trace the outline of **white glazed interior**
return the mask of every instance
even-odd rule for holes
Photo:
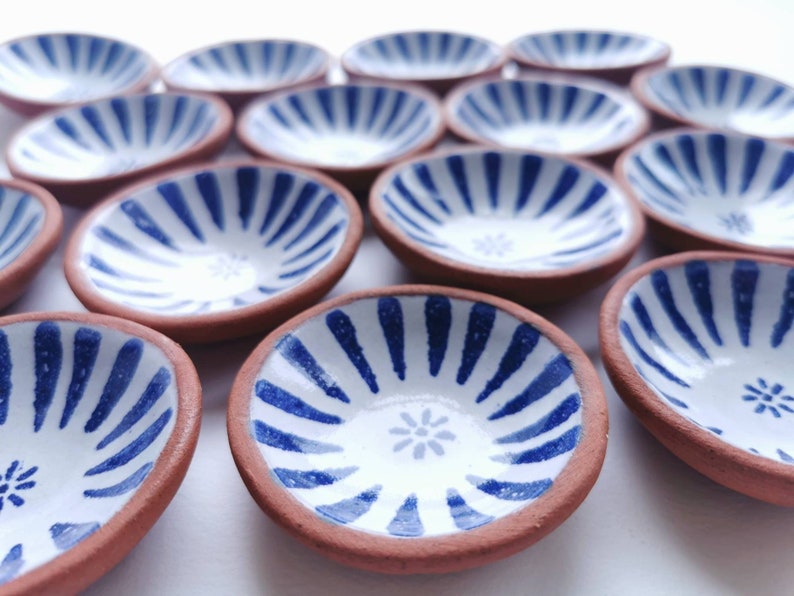
[[[5,186],[0,183],[0,270],[4,269],[14,262],[31,243],[43,228],[45,217],[45,208],[38,198],[28,193],[12,187]]]

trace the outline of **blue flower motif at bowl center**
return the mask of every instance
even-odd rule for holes
[[[30,490],[36,486],[36,482],[33,478],[38,470],[38,466],[33,466],[25,469],[19,460],[14,460],[8,467],[4,476],[0,478],[0,512],[2,512],[5,505],[6,501],[16,507],[21,507],[26,502],[21,493]]]
[[[747,391],[742,396],[743,400],[749,402],[758,402],[754,410],[755,413],[762,414],[768,411],[776,418],[781,418],[781,412],[794,413],[794,396],[782,393],[785,387],[777,382],[770,386],[765,379],[759,377],[754,384],[745,384],[743,388]]]
[[[393,448],[396,453],[413,444],[413,459],[424,459],[427,447],[440,457],[446,453],[440,441],[455,441],[455,434],[445,429],[437,430],[437,428],[447,424],[450,419],[446,416],[440,416],[436,419],[432,419],[432,412],[430,408],[425,408],[419,422],[407,412],[402,412],[401,416],[404,426],[394,427],[389,430],[390,434],[401,436],[409,435],[395,443]]]

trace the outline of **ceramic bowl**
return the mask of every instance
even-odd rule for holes
[[[122,190],[95,207],[79,224],[66,249],[65,276],[79,300],[91,310],[116,315],[151,326],[182,342],[209,342],[256,333],[273,327],[320,299],[340,278],[351,261],[362,236],[362,215],[353,197],[341,185],[320,174],[265,162],[243,161],[205,165],[154,177]]]
[[[651,261],[626,275],[612,288],[603,305],[601,315],[601,345],[606,369],[616,390],[629,408],[656,438],[682,460],[711,479],[741,493],[779,505],[794,506],[794,373],[790,364],[794,341],[794,261],[740,253],[690,252]]]
[[[553,71],[598,77],[626,86],[640,68],[667,64],[671,53],[670,47],[665,43],[638,34],[589,30],[567,30],[527,34],[508,44],[508,54],[522,69]]]
[[[617,179],[638,202],[649,219],[651,231],[659,241],[679,250],[712,249],[750,251],[794,258],[794,148],[783,144],[737,134],[678,129],[674,131],[655,135],[630,148],[618,161],[615,170]]]
[[[231,131],[233,119],[230,109],[223,101],[207,96],[167,93],[115,97],[45,114],[25,125],[11,140],[6,155],[9,169],[14,177],[24,178],[48,188],[61,202],[77,206],[86,206],[119,187],[145,175],[212,156],[223,147]]]
[[[353,190],[367,188],[379,171],[391,163],[419,152],[431,146],[441,138],[444,129],[438,101],[431,93],[418,87],[368,83],[338,86],[317,86],[272,95],[254,102],[239,117],[236,133],[245,147],[252,153],[298,165],[318,168],[332,175]]]
[[[0,590],[5,594],[75,594],[106,573],[132,549],[158,519],[178,489],[189,465],[198,437],[201,407],[201,387],[194,367],[182,349],[162,335],[128,321],[84,313],[36,313],[0,318],[0,437],[3,447],[0,461]]]
[[[278,40],[253,40],[223,43],[194,51],[179,57],[163,68],[162,77],[168,89],[184,92],[198,91],[216,94],[228,102],[233,109],[237,109],[258,95],[300,84],[324,81],[329,68],[330,58],[327,52],[311,44],[296,41]]]
[[[794,140],[794,88],[764,75],[731,68],[716,66],[677,66],[652,69],[638,73],[631,83],[632,91],[639,101],[655,115],[660,126],[691,126],[737,132],[771,139]]]
[[[350,76],[399,82],[406,81],[422,84],[439,93],[444,93],[456,84],[470,77],[499,74],[506,63],[506,55],[496,43],[471,35],[442,31],[413,31],[383,35],[360,42],[345,52],[342,57],[342,66]]]
[[[584,499],[599,474],[606,448],[607,412],[602,387],[590,361],[571,339],[545,320],[515,304],[483,294],[433,286],[400,286],[350,294],[310,309],[270,334],[246,361],[232,388],[228,413],[229,438],[236,464],[252,496],[272,519],[310,547],[339,562],[364,569],[398,574],[448,572],[477,566],[513,554],[542,538],[566,519]]]
[[[552,156],[517,151],[480,148],[457,148],[450,151],[416,158],[390,168],[373,184],[369,207],[375,230],[404,264],[426,279],[492,292],[525,304],[539,304],[563,300],[598,285],[616,274],[632,257],[644,234],[644,220],[639,210],[607,173],[589,165]]]
[[[93,35],[73,33],[51,33],[34,35],[5,42],[0,47],[0,103],[25,115],[33,115],[50,109],[112,96],[145,91],[156,80],[158,69],[153,59],[139,48],[122,41]]]
[[[23,293],[56,248],[61,238],[63,223],[63,217],[60,207],[54,197],[44,189],[23,181],[0,180],[0,308],[4,308],[13,302]]]
[[[626,93],[617,86],[592,79],[554,75],[525,76],[512,80],[496,80],[465,83],[451,92],[445,103],[445,114],[449,128],[456,134],[466,140],[498,147],[536,151],[575,157],[588,157],[610,163],[622,148],[638,140],[649,130],[649,119],[645,111]]]

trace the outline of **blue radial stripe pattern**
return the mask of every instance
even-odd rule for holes
[[[657,270],[638,280],[626,295],[620,312],[619,327],[621,347],[639,375],[653,392],[674,411],[728,443],[751,453],[785,463],[794,461],[787,457],[794,449],[794,377],[790,371],[790,355],[794,340],[794,267],[748,260],[691,260],[682,265]]]
[[[120,201],[106,206],[80,240],[80,264],[95,290],[107,300],[147,312],[176,316],[232,310],[264,302],[295,287],[322,271],[335,257],[346,239],[350,223],[349,209],[338,192],[307,175],[276,166],[250,165],[219,165],[163,179],[138,190]]]
[[[6,459],[0,462],[0,577],[0,585],[59,556],[98,530],[128,502],[148,476],[174,428],[177,401],[174,371],[165,354],[151,345],[119,331],[70,321],[19,322],[0,329],[0,437]],[[68,454],[68,465],[64,465],[64,453]]]
[[[250,433],[277,481],[297,499],[323,519],[368,532],[407,538],[448,534],[475,529],[529,505],[551,488],[580,442],[582,430],[582,398],[569,361],[539,330],[488,304],[436,295],[392,295],[360,299],[311,318],[280,339],[258,373],[250,406]]]
[[[621,166],[622,173],[635,195],[647,209],[662,219],[707,235],[716,240],[725,240],[763,249],[794,250],[794,149],[784,144],[736,134],[688,131],[668,133],[646,141],[629,152]]]
[[[0,184],[0,270],[4,269],[14,262],[31,243],[43,228],[45,216],[45,210],[42,204],[36,197],[20,190]]]

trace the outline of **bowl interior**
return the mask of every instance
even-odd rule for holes
[[[20,255],[33,241],[43,228],[46,214],[45,208],[41,201],[32,194],[16,188],[4,185],[0,181],[0,270],[4,269],[17,259]]]
[[[267,154],[291,161],[325,167],[364,167],[392,160],[417,149],[435,138],[441,126],[441,117],[433,103],[428,99],[415,93],[389,87],[348,85],[312,89],[268,98],[254,105],[243,118],[242,127],[250,142]]]
[[[517,152],[478,151],[451,154],[412,162],[395,171],[375,190],[384,214],[410,242],[443,258],[481,268],[521,272],[551,271],[593,261],[624,245],[632,234],[633,220],[626,196],[612,181],[594,171],[561,159]]]
[[[644,206],[661,217],[710,237],[745,244],[751,247],[794,249],[794,150],[781,144],[736,135],[690,132],[664,136],[644,143],[627,155],[622,166],[623,174],[637,197]]]
[[[9,155],[18,169],[28,174],[45,178],[67,180],[91,179],[120,174],[152,165],[187,151],[207,139],[220,124],[221,115],[217,106],[204,98],[173,94],[157,94],[122,97],[103,100],[45,115],[31,122],[14,139],[9,148]]]
[[[794,464],[794,375],[790,366],[794,337],[791,329],[794,318],[794,269],[781,265],[743,260],[710,261],[692,260],[683,265],[656,270],[633,285],[625,296],[619,314],[620,346],[639,376],[656,398],[673,411],[729,444],[762,457]]]
[[[482,526],[527,506],[549,489],[574,452],[582,432],[582,397],[567,356],[535,327],[489,304],[435,295],[367,297],[310,318],[280,337],[260,368],[250,395],[250,432],[268,466],[283,489],[322,520],[375,534],[405,538],[454,534]]]
[[[141,311],[167,316],[206,314],[232,310],[261,303],[310,279],[332,261],[344,242],[350,221],[349,210],[338,192],[306,174],[266,166],[244,165],[219,167],[180,174],[140,187],[100,209],[80,239],[76,257],[92,291],[105,299]]]
[[[128,503],[149,474],[175,427],[177,396],[174,366],[159,348],[126,333],[109,328],[66,321],[11,323],[0,330],[0,440],[4,446],[0,460],[0,572],[1,584],[54,559],[102,527]]]

